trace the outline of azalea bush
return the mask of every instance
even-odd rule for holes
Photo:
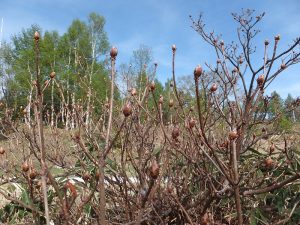
[[[53,70],[46,81],[42,82],[39,45],[40,35],[37,31],[33,36],[35,60],[35,78],[32,83],[34,100],[30,103],[31,113],[23,110],[23,117],[14,118],[11,108],[1,105],[1,125],[5,139],[1,144],[2,176],[0,182],[0,194],[9,201],[0,209],[0,221],[4,223],[24,222],[39,224],[204,224],[298,224],[300,219],[299,202],[299,165],[299,135],[284,119],[283,114],[299,109],[300,99],[293,100],[284,110],[270,112],[272,98],[266,95],[266,90],[276,77],[300,61],[299,37],[284,50],[279,52],[280,36],[275,36],[274,40],[261,43],[256,47],[263,49],[262,63],[258,65],[251,60],[255,49],[253,39],[259,32],[256,28],[266,14],[255,15],[253,10],[243,10],[241,14],[232,14],[238,25],[237,33],[238,43],[225,43],[216,33],[206,31],[201,15],[198,20],[191,18],[193,27],[216,54],[216,63],[196,66],[190,79],[193,83],[187,102],[175,75],[177,47],[171,46],[172,62],[172,77],[167,94],[159,95],[155,80],[157,63],[150,74],[144,69],[145,82],[138,87],[130,83],[125,73],[123,86],[126,90],[121,98],[116,98],[116,91],[122,89],[116,78],[117,47],[112,47],[110,53],[110,68],[109,93],[99,112],[97,99],[82,100],[67,104],[63,87]],[[57,121],[50,120],[42,94],[51,87],[51,83],[55,84],[65,110],[54,112]],[[62,112],[67,111],[69,124],[64,124]]]

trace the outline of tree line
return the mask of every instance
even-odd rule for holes
[[[86,112],[85,119],[87,123],[93,112],[97,115],[106,110],[108,102],[109,84],[110,80],[109,73],[109,53],[110,45],[105,28],[105,18],[97,13],[91,13],[86,20],[74,19],[66,32],[61,35],[56,31],[48,31],[42,32],[41,26],[33,25],[12,36],[9,42],[3,43],[0,50],[1,104],[12,110],[12,114],[17,118],[22,118],[26,114],[29,121],[32,114],[31,109],[33,98],[35,81],[34,76],[35,67],[34,44],[32,37],[36,30],[41,34],[40,41],[40,67],[42,79],[45,83],[46,88],[43,96],[46,106],[44,110],[51,124],[58,123],[70,128],[75,126],[70,120],[73,108],[77,104],[81,104]],[[156,99],[161,96],[171,104],[176,96],[171,92],[173,83],[171,78],[164,85],[156,78],[156,69],[157,65],[154,61],[151,48],[141,44],[138,49],[134,50],[130,62],[121,64],[117,69],[116,93],[115,98],[121,105],[122,99],[134,86],[138,94],[138,99],[142,100],[145,95],[142,91],[152,80],[156,85]],[[282,115],[280,127],[285,128],[290,127],[291,123],[299,120],[300,110],[282,112],[296,100],[289,94],[284,101],[275,90],[266,101],[270,101],[268,105],[268,116],[273,118],[280,110]],[[186,107],[193,107],[195,94],[193,84],[187,81],[188,76],[180,76],[178,80],[178,95],[184,102]],[[150,98],[147,107],[154,108],[154,102]],[[169,113],[166,107],[163,114],[168,119]],[[55,79],[51,79],[50,73],[55,74]]]

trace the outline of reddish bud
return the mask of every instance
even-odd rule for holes
[[[101,173],[97,170],[95,173],[95,176],[96,180],[99,180],[100,174]]]
[[[150,90],[153,91],[155,90],[155,82],[153,80],[150,85]]]
[[[210,221],[208,213],[206,213],[202,216],[201,220],[201,224],[203,225],[207,225],[211,222]]]
[[[237,132],[235,131],[230,131],[229,134],[229,139],[231,140],[235,140],[238,136]]]
[[[269,158],[265,159],[265,164],[267,168],[272,168],[273,166],[273,160],[272,159],[268,157]]]
[[[286,68],[286,66],[283,62],[281,65],[281,68],[282,70]]]
[[[123,109],[123,113],[125,117],[127,117],[131,115],[132,113],[132,108],[130,104],[126,104]]]
[[[170,99],[169,102],[169,106],[170,108],[173,107],[174,103],[173,99]]]
[[[173,139],[177,139],[179,137],[180,131],[178,127],[174,127],[173,131],[172,132],[172,137]]]
[[[195,79],[198,79],[201,75],[203,71],[201,66],[199,65],[195,67],[197,68],[194,69],[194,75]]]
[[[53,79],[55,78],[56,73],[54,71],[50,73],[50,78]]]
[[[112,47],[110,51],[110,55],[112,59],[115,59],[118,53],[118,49],[116,47]]]
[[[214,83],[211,87],[210,90],[211,92],[215,92],[216,91],[218,87],[216,86],[218,85]]]
[[[35,170],[36,169],[32,169],[29,174],[30,179],[32,179],[32,180],[36,178],[37,174]]]
[[[90,173],[86,171],[83,175],[84,176],[82,176],[84,181],[86,182],[90,180],[91,178],[90,174],[88,174]]]
[[[275,150],[275,144],[273,142],[272,145],[271,144],[269,151],[270,149],[270,154],[272,154]]]
[[[266,46],[269,45],[269,41],[267,40],[265,40],[264,43]]]
[[[167,191],[170,195],[173,191],[173,188],[171,184],[168,184],[167,187]]]
[[[159,166],[156,160],[155,159],[152,163],[150,170],[150,175],[153,179],[157,179],[157,178],[159,175]]]
[[[261,75],[257,78],[257,83],[259,87],[263,87],[262,86],[264,82],[264,75],[263,74]]]
[[[172,50],[174,53],[177,49],[175,44],[173,44],[172,46]]]
[[[3,155],[5,153],[5,149],[2,147],[0,147],[0,155]]]
[[[37,189],[40,189],[42,186],[42,182],[40,181],[38,181],[36,185]]]
[[[195,128],[196,122],[192,117],[189,121],[189,127],[191,130],[194,126]]]
[[[22,171],[24,172],[28,172],[29,170],[29,166],[27,162],[24,162],[22,165]]]
[[[38,31],[35,31],[34,36],[34,38],[37,42],[40,38],[40,35]]]
[[[136,96],[137,94],[137,90],[134,88],[132,88],[131,91],[130,91],[132,96]]]
[[[276,40],[274,41],[279,41],[280,39],[280,35],[276,35],[274,39]]]
[[[229,143],[228,143],[227,139],[225,142],[221,143],[220,147],[223,148],[228,148]]]
[[[163,97],[164,96],[160,95],[159,100],[159,104],[163,104]]]

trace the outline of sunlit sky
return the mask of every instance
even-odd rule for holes
[[[3,34],[3,39],[9,41],[10,36],[17,33],[23,28],[28,28],[32,24],[39,24],[44,30],[56,30],[62,35],[74,19],[79,18],[85,21],[89,13],[96,12],[105,17],[106,21],[105,29],[108,34],[110,44],[115,46],[119,49],[118,64],[128,63],[133,52],[142,44],[152,47],[154,61],[158,62],[158,78],[162,83],[171,77],[171,45],[175,43],[178,48],[176,62],[176,75],[192,75],[193,68],[198,64],[211,63],[217,61],[212,50],[191,27],[190,14],[195,18],[202,12],[207,29],[223,34],[224,41],[229,42],[236,39],[236,23],[232,20],[231,12],[240,12],[242,8],[255,9],[257,13],[266,12],[266,16],[259,27],[262,31],[255,40],[258,50],[254,58],[255,67],[261,66],[263,56],[261,50],[265,39],[269,39],[272,44],[275,35],[281,34],[280,49],[291,44],[293,39],[300,36],[300,0],[294,0],[200,0],[102,0],[0,0],[0,18],[4,19]],[[276,90],[284,98],[289,92],[295,97],[300,95],[300,64],[289,68],[269,87],[268,93]]]

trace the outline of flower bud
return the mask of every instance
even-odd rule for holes
[[[275,144],[273,142],[272,145],[271,144],[269,151],[270,149],[270,154],[272,154],[275,150]]]
[[[55,78],[56,73],[54,71],[50,73],[50,78],[53,79]]]
[[[82,176],[84,181],[86,182],[90,180],[91,178],[91,176],[87,170],[83,175],[84,176]]]
[[[260,88],[263,84],[264,82],[264,75],[263,74],[261,75],[257,78],[257,83]]]
[[[266,39],[264,42],[264,43],[266,46],[269,45],[269,41]]]
[[[170,99],[169,102],[169,106],[170,108],[173,107],[174,103],[173,99]]]
[[[197,78],[198,79],[201,75],[203,71],[201,66],[200,65],[196,66],[196,68],[194,70],[194,74],[195,80]]]
[[[215,92],[216,91],[218,87],[216,86],[218,85],[214,83],[211,87],[210,90],[211,92]]]
[[[164,96],[160,95],[159,100],[159,104],[163,104],[163,97]]]
[[[37,174],[35,170],[36,169],[32,169],[29,174],[30,179],[32,179],[32,180],[36,178]]]
[[[5,153],[5,149],[2,147],[0,147],[0,155],[3,155]]]
[[[195,128],[196,122],[192,117],[189,121],[189,127],[191,130],[194,126]]]
[[[172,50],[174,53],[177,49],[175,44],[173,44],[172,46]]]
[[[155,82],[153,80],[150,85],[150,90],[153,91],[155,90]]]
[[[34,36],[34,38],[37,42],[40,38],[40,35],[38,31],[35,31]]]
[[[29,168],[29,166],[27,162],[24,162],[22,165],[22,171],[24,172],[28,172]]]
[[[229,139],[231,140],[235,140],[238,136],[237,132],[235,131],[230,131],[229,134]]]
[[[155,159],[152,163],[150,170],[150,174],[151,178],[156,179],[157,179],[157,178],[159,175],[159,166],[156,160]]]
[[[125,117],[127,117],[131,115],[132,113],[132,108],[130,104],[126,104],[123,109],[123,113]]]
[[[265,159],[265,166],[270,169],[271,168],[273,167],[273,160],[272,159],[268,157],[269,158]]]
[[[172,137],[173,139],[177,139],[179,136],[180,132],[178,127],[174,127],[173,131],[172,132]]]
[[[115,59],[118,53],[118,49],[116,47],[112,47],[110,51],[110,55],[112,59]]]
[[[137,95],[137,91],[136,88],[132,88],[131,91],[130,91],[132,96],[136,96]]]

